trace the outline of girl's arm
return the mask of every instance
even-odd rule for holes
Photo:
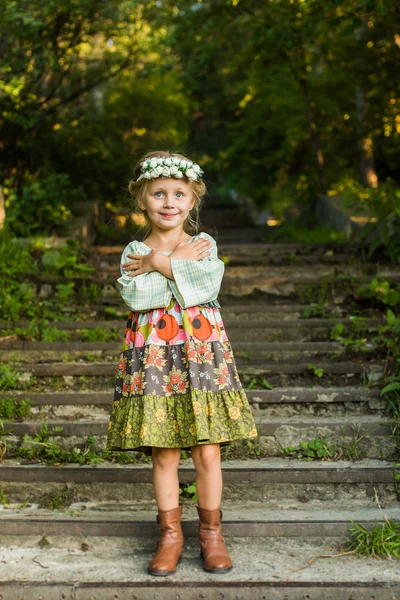
[[[173,294],[184,309],[195,305],[209,302],[217,298],[221,285],[225,268],[224,262],[218,258],[217,246],[215,240],[205,232],[201,232],[197,237],[206,238],[211,242],[210,253],[205,257],[199,260],[187,260],[170,255],[170,259],[171,269],[174,279],[167,282]],[[194,242],[192,241],[189,246]]]
[[[121,258],[120,267],[121,276],[117,281],[121,284],[120,293],[124,301],[131,310],[143,311],[166,306],[169,304],[172,295],[171,290],[168,285],[168,280],[163,274],[155,270],[142,273],[134,276],[130,275],[130,271],[125,271],[122,265],[129,262],[128,254],[140,254],[140,248],[135,240],[127,245],[122,254]],[[163,255],[158,255],[163,258]]]

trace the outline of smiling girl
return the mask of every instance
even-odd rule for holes
[[[182,554],[183,542],[181,519],[183,506],[179,504],[178,470],[182,449],[190,450],[196,470],[199,524],[199,540],[204,570],[214,573],[224,573],[232,568],[232,562],[227,551],[222,534],[221,517],[222,478],[220,447],[238,439],[249,439],[258,436],[251,409],[239,378],[231,346],[221,317],[218,296],[225,268],[224,262],[218,258],[216,242],[210,235],[199,231],[199,213],[206,190],[201,167],[181,154],[160,151],[147,153],[136,165],[129,190],[134,199],[136,210],[142,212],[147,226],[143,241],[134,240],[127,245],[121,257],[121,295],[130,310],[116,376],[114,399],[109,420],[107,450],[140,450],[152,456],[154,489],[160,527],[160,537],[156,554],[147,567],[150,574],[163,576],[174,572]]]

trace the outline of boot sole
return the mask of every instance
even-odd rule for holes
[[[221,569],[210,569],[203,566],[203,570],[206,572],[218,574],[219,573],[225,573],[233,569],[233,565],[229,567]],[[204,563],[204,560],[202,552],[200,550],[200,556]]]
[[[147,571],[150,575],[163,577],[167,576],[176,572],[176,569],[172,571],[167,571],[163,572],[163,571],[152,570],[148,569]],[[182,558],[183,557],[179,557],[177,564],[177,565],[181,562]]]
[[[220,574],[225,573],[231,570],[233,568],[232,566],[227,568],[221,569],[210,569],[203,567],[203,570],[206,572],[217,574],[222,573]]]

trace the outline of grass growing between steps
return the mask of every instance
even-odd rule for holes
[[[393,558],[400,559],[400,524],[391,519],[385,518],[385,522],[381,524],[377,523],[371,530],[362,525],[351,520],[353,526],[350,531],[351,536],[344,548],[344,551],[354,551],[355,554],[361,557],[370,557],[390,559]]]
[[[299,458],[308,461],[322,460],[329,461],[338,461],[343,460],[354,461],[361,460],[368,455],[362,447],[362,442],[368,441],[372,437],[367,433],[363,433],[360,426],[353,426],[353,436],[348,443],[340,442],[338,438],[321,436],[309,441],[301,441],[299,447],[291,446],[287,446],[281,450],[281,455],[293,458]]]
[[[5,342],[8,339],[23,341],[49,342],[63,341],[66,342],[78,341],[85,342],[107,342],[122,341],[122,337],[121,330],[115,327],[106,329],[101,327],[87,328],[83,328],[72,330],[64,330],[49,326],[50,322],[48,319],[40,319],[31,321],[28,327],[16,327],[0,330],[0,339],[3,338]]]

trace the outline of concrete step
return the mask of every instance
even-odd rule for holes
[[[306,288],[323,286],[333,288],[336,295],[345,292],[347,288],[351,292],[359,286],[370,283],[372,277],[377,277],[376,268],[370,270],[369,274],[360,274],[359,270],[352,268],[343,269],[340,266],[340,273],[335,272],[335,266],[315,267],[311,269],[307,266],[303,270],[298,266],[286,267],[256,266],[226,267],[224,278],[221,287],[221,296],[243,297],[250,297],[253,293],[258,292],[284,298],[297,294]],[[103,298],[120,298],[117,280],[118,272],[112,278],[105,273],[103,278],[98,274],[94,277],[77,277],[65,278],[35,275],[25,275],[25,279],[35,286],[37,294],[42,288],[48,295],[59,283],[67,284],[74,283],[78,293],[81,286],[90,282],[102,288]],[[400,282],[400,273],[391,267],[381,267],[379,277],[390,280],[394,283]]]
[[[391,461],[368,459],[357,461],[307,461],[296,459],[275,457],[266,459],[227,460],[222,463],[224,485],[223,492],[223,502],[228,504],[237,503],[249,503],[262,509],[293,510],[334,508],[335,503],[341,503],[336,507],[376,507],[378,502],[383,508],[397,502],[397,495],[394,489],[394,466]],[[151,503],[155,500],[152,484],[152,466],[147,463],[118,464],[108,461],[92,465],[65,464],[57,466],[34,462],[29,459],[15,459],[6,457],[0,466],[0,488],[8,503],[39,503],[42,507],[47,496],[62,497],[67,504],[75,501],[119,504],[123,503],[134,504]],[[179,469],[179,481],[182,488],[196,480],[196,473],[191,459],[182,460]]]
[[[156,520],[157,510],[155,506],[129,505],[125,507],[119,503],[111,507],[93,503],[76,502],[63,509],[43,509],[33,505],[26,507],[4,505],[0,506],[0,535],[19,536],[43,535],[50,536],[67,536],[79,531],[83,536],[152,538],[156,539],[159,529]],[[267,538],[272,537],[336,537],[343,538],[348,535],[351,519],[369,528],[376,522],[384,522],[382,510],[378,508],[364,507],[352,508],[328,506],[318,509],[275,509],[249,504],[236,504],[223,503],[223,524],[225,537]],[[197,537],[197,521],[195,503],[184,505],[182,524],[185,537]],[[384,508],[386,516],[400,522],[400,506],[398,502]]]
[[[304,403],[323,404],[342,403],[346,402],[357,403],[369,402],[374,403],[380,402],[380,390],[376,388],[358,387],[333,387],[328,391],[322,387],[315,386],[311,388],[299,388],[291,387],[277,388],[273,390],[265,389],[245,389],[249,403],[262,406],[270,404],[283,404],[281,405]],[[74,392],[70,393],[57,391],[41,392],[29,391],[6,391],[0,392],[0,399],[15,397],[20,399],[28,395],[32,406],[55,405],[75,405],[80,407],[88,405],[109,407],[113,392],[113,387],[107,390],[95,392],[88,391]]]
[[[260,409],[266,417],[285,417],[314,415],[341,418],[347,413],[354,415],[368,415],[381,413],[387,409],[387,401],[380,397],[380,390],[364,388],[316,388],[312,389],[302,388],[284,388],[272,390],[260,390],[246,389],[246,395],[255,412]],[[7,398],[29,401],[31,408],[30,413],[23,418],[34,420],[62,419],[68,421],[72,421],[80,419],[90,419],[94,422],[102,421],[108,417],[114,391],[111,387],[108,391],[98,392],[50,392],[44,393],[30,392],[6,392],[0,393],[0,401]]]
[[[51,362],[42,364],[34,363],[12,364],[13,368],[36,377],[51,377],[69,375],[74,377],[83,376],[114,376],[116,371],[116,361],[110,362],[89,362],[82,361],[78,362]],[[307,362],[279,362],[275,363],[261,362],[258,364],[252,361],[251,365],[247,365],[245,360],[241,359],[235,361],[239,370],[251,375],[266,374],[309,374],[310,370]],[[383,371],[382,365],[377,362],[366,361],[362,363],[355,360],[351,361],[323,362],[318,360],[315,364],[318,368],[322,368],[325,373],[330,374],[358,374],[370,372]]]
[[[233,564],[232,571],[219,575],[204,572],[196,538],[186,538],[182,560],[174,574],[162,579],[147,574],[147,565],[155,551],[155,539],[108,536],[83,539],[77,531],[71,531],[67,537],[55,536],[46,538],[50,545],[45,547],[38,546],[39,536],[2,536],[3,546],[0,551],[0,583],[4,600],[53,600],[58,597],[67,600],[107,600],[114,598],[137,600],[219,600],[337,600],[341,599],[362,600],[397,600],[400,596],[400,576],[397,562],[393,560],[377,560],[373,558],[359,558],[353,555],[334,556],[341,552],[341,540],[337,537],[316,538],[227,537],[226,542]],[[333,558],[315,558],[319,555],[327,555]]]
[[[261,456],[270,457],[280,456],[282,450],[290,446],[298,450],[302,442],[309,442],[318,438],[326,438],[328,442],[335,443],[341,448],[354,448],[353,452],[355,456],[374,458],[392,458],[396,452],[395,440],[391,432],[393,427],[389,420],[372,415],[349,415],[332,416],[296,415],[291,417],[273,416],[265,416],[259,412],[255,419],[259,435],[256,449]],[[20,446],[32,448],[33,441],[23,441],[24,434],[33,437],[41,431],[45,422],[48,429],[49,440],[64,450],[72,451],[75,447],[86,447],[88,438],[93,436],[94,440],[91,447],[93,451],[102,452],[106,446],[106,442],[108,421],[94,421],[90,418],[85,420],[73,421],[46,419],[40,422],[28,421],[22,423],[6,420],[2,421],[3,431],[3,439],[6,443],[9,455],[14,456]],[[253,451],[246,446],[246,439],[233,443],[230,452],[235,456],[250,456]],[[57,427],[62,427],[60,431],[53,431]]]
[[[278,431],[285,427],[299,430],[313,428],[317,431],[324,430],[339,434],[341,432],[345,435],[351,435],[355,426],[359,427],[360,431],[369,435],[382,436],[391,436],[392,428],[389,418],[379,415],[356,416],[346,415],[344,419],[330,417],[319,418],[314,415],[308,417],[304,416],[286,417],[284,421],[277,417],[264,414],[268,411],[257,411],[257,426],[261,436],[276,436]],[[77,421],[46,419],[50,431],[57,427],[64,428],[57,435],[62,437],[71,435],[79,437],[89,435],[100,436],[106,434],[108,420],[94,422],[91,417],[85,420],[81,418]],[[19,422],[11,420],[3,420],[4,433],[12,433],[17,436],[26,434],[35,435],[41,428],[41,423],[27,420],[23,422]]]
[[[273,328],[277,327],[276,319],[284,321],[278,325],[285,328],[300,327],[320,327],[331,328],[338,323],[348,326],[354,324],[354,318],[346,317],[315,318],[301,319],[292,317],[300,313],[297,307],[294,312],[290,310],[273,310],[280,309],[280,306],[273,306],[251,305],[236,306],[229,306],[221,308],[224,324],[232,330],[239,329],[237,318],[246,319],[246,328],[251,329]],[[126,323],[119,320],[87,320],[58,321],[51,322],[51,327],[58,330],[75,331],[79,334],[79,330],[99,328],[106,329],[113,329],[118,332],[124,331]],[[361,327],[374,331],[386,322],[384,318],[363,318]],[[0,321],[0,329],[28,328],[33,324],[28,321],[23,320],[19,321]],[[3,340],[0,345],[6,347],[14,341]],[[125,307],[126,320],[128,319],[129,309]]]
[[[262,255],[269,256],[285,256],[290,254],[307,257],[314,255],[320,258],[327,256],[327,252],[335,255],[344,256],[348,258],[357,254],[364,258],[363,251],[368,251],[369,247],[368,243],[364,242],[339,243],[335,242],[313,243],[272,243],[255,241],[250,243],[247,241],[239,242],[233,241],[229,243],[223,235],[218,237],[218,245],[220,254],[227,255],[231,254],[240,255],[246,255],[248,254],[256,256]],[[103,260],[119,260],[122,253],[125,247],[124,245],[117,245],[113,246],[93,246],[88,250],[92,261]],[[248,239],[255,239],[250,233]],[[237,240],[236,235],[240,232],[235,232],[234,240]],[[253,228],[250,232],[254,233]]]
[[[95,360],[105,360],[115,357],[116,362],[121,353],[122,335],[121,340],[112,342],[11,342],[7,342],[0,345],[0,358],[5,362],[31,363],[35,361],[41,362],[54,360],[58,362],[61,353],[64,361],[73,361],[82,358],[86,361]],[[298,360],[316,359],[321,360],[340,359],[349,354],[344,343],[336,342],[268,342],[260,341],[260,332],[254,329],[254,337],[259,338],[254,341],[231,341],[236,360],[267,361]],[[366,343],[364,354],[376,351],[376,344]]]
[[[354,255],[339,251],[329,250],[307,254],[294,252],[283,251],[275,253],[263,245],[255,245],[254,249],[249,246],[233,246],[224,245],[218,248],[218,254],[227,264],[236,266],[241,265],[304,265],[314,266],[315,264],[322,265],[337,265],[350,264],[356,266],[359,264],[365,265],[366,262],[360,253]],[[115,273],[119,270],[122,251],[116,254],[93,256],[90,263],[98,269],[101,269],[102,273]],[[371,264],[376,264],[371,261],[367,261]],[[389,263],[388,259],[384,262]]]

